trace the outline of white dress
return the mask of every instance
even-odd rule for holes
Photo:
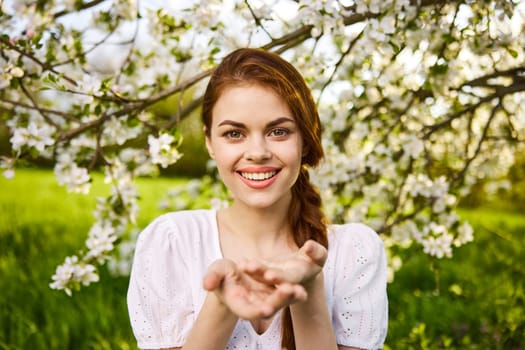
[[[154,220],[138,237],[128,293],[128,308],[134,334],[141,349],[157,349],[183,346],[204,302],[206,292],[202,287],[202,279],[212,261],[222,258],[215,210],[193,210],[165,214]],[[329,226],[329,253],[324,268],[326,298],[338,344],[365,349],[377,349],[383,346],[387,330],[388,309],[386,289],[386,262],[384,248],[381,240],[373,230],[361,223]],[[231,336],[227,349],[249,349],[280,350],[281,336],[281,315],[280,311],[273,319],[271,324],[264,334],[257,334],[249,321],[239,320]]]

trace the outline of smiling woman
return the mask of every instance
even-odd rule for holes
[[[230,190],[235,200],[233,206],[245,205],[262,208],[273,206],[285,212],[289,205],[291,193],[290,189],[296,181],[301,168],[302,140],[289,106],[271,89],[254,84],[229,87],[225,90],[213,108],[213,116],[211,124],[206,126],[207,133],[206,144],[211,157],[215,159],[221,179]]]
[[[319,117],[309,89],[295,68],[277,55],[256,49],[240,49],[227,56],[212,75],[204,97],[202,116],[208,152],[216,162],[221,179],[228,188],[233,199],[231,206],[218,210],[183,211],[164,215],[149,225],[139,237],[128,293],[128,306],[135,335],[141,348],[228,349],[357,349],[374,349],[382,347],[387,329],[386,263],[383,245],[375,232],[361,224],[327,225],[319,193],[309,180],[308,167],[316,166],[323,157]]]

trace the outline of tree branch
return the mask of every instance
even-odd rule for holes
[[[82,56],[84,56],[84,57],[106,42],[114,33],[115,33],[117,25],[113,30],[109,31],[101,40],[93,44],[93,46],[85,51],[70,58],[64,61],[55,63],[56,64],[51,65],[51,67],[56,67],[68,64],[75,61],[77,59]]]
[[[518,66],[520,67],[511,68],[506,70],[500,71],[495,71],[489,74],[474,79],[464,83],[456,89],[459,90],[466,86],[475,87],[486,87],[493,88],[497,86],[489,83],[489,80],[502,77],[507,77],[512,78],[514,82],[519,81],[525,81],[525,66]]]
[[[31,110],[35,110],[48,114],[53,114],[64,118],[65,119],[75,122],[79,122],[77,121],[79,120],[72,115],[68,113],[58,110],[51,109],[43,107],[27,104],[19,101],[15,101],[1,97],[0,98],[0,102],[6,103],[11,105],[14,106],[20,107]]]
[[[244,1],[248,8],[255,22],[256,26],[260,27],[266,33],[270,39],[273,39],[272,35],[269,33],[262,23],[261,19],[258,17],[257,17],[250,4],[248,0],[244,0]]]
[[[79,7],[76,7],[76,8],[70,11],[70,10],[65,9],[54,14],[53,15],[54,18],[57,19],[66,15],[73,13],[79,12],[96,6],[102,3],[107,0],[95,0],[84,3]]]
[[[330,76],[321,88],[319,96],[317,102],[319,103],[320,100],[323,93],[328,86],[332,81],[339,68],[342,64],[344,60],[350,52],[355,45],[358,40],[363,36],[363,31],[361,31],[351,42],[348,47],[341,55],[339,59],[336,63],[332,72]]]
[[[188,116],[203,103],[203,96],[200,97],[195,99],[186,105],[181,109],[179,111],[176,115],[172,116],[169,121],[165,127],[166,129],[170,129],[175,126],[178,122]]]
[[[484,128],[481,136],[473,155],[466,160],[464,165],[462,169],[457,173],[455,175],[452,179],[451,183],[455,183],[461,180],[464,176],[469,167],[472,162],[479,154],[481,150],[482,145],[486,140],[488,132],[490,128],[491,124],[495,117],[497,112],[501,107],[501,99],[497,105],[492,108],[491,113],[487,122]]]
[[[60,130],[60,129],[59,125],[52,120],[39,106],[37,102],[35,100],[32,95],[29,91],[25,86],[21,80],[20,83],[20,87],[21,87],[24,94],[31,102],[34,108],[33,109],[38,111],[40,115],[44,118],[44,120],[58,130]]]
[[[293,40],[298,38],[302,38],[302,41],[307,40],[305,39],[311,38],[311,29],[314,27],[311,25],[301,27],[294,31],[279,38],[271,40],[271,42],[261,47],[261,49],[270,50],[280,45],[284,45]]]
[[[139,102],[134,102],[128,103],[121,109],[111,113],[105,114],[99,118],[82,124],[76,128],[63,133],[59,137],[59,141],[70,139],[94,127],[96,127],[102,124],[111,117],[119,117],[130,114],[130,113],[140,111],[170,96],[188,88],[210,75],[213,70],[209,70],[205,71],[172,88],[154,95],[147,99]]]
[[[2,43],[12,50],[16,51],[23,56],[31,60],[41,67],[42,67],[43,71],[50,71],[57,75],[61,76],[70,83],[75,86],[78,86],[75,80],[71,78],[64,74],[57,71],[50,65],[41,61],[37,58],[31,54],[23,50],[17,46],[13,44],[7,39],[3,36],[0,36],[0,43]]]

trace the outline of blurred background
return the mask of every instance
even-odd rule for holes
[[[239,46],[255,46],[281,53],[300,67],[319,102],[327,138],[327,154],[337,161],[323,174],[335,180],[326,187],[337,220],[361,219],[378,230],[389,246],[392,279],[388,286],[390,320],[385,349],[525,349],[525,160],[524,5],[519,1],[383,1],[179,1],[0,1],[0,167],[4,173],[0,180],[0,349],[136,349],[126,307],[129,261],[137,234],[155,217],[167,211],[211,205],[210,198],[225,199],[224,189],[218,185],[206,151],[199,115],[201,89],[198,84],[226,51]],[[439,198],[416,195],[405,209],[390,204],[403,202],[400,189],[414,173],[450,182],[446,212],[459,215],[450,232],[465,220],[472,226],[473,240],[458,245],[449,256],[438,256],[422,249],[423,243],[410,236],[410,243],[388,240],[397,235],[389,223],[405,220],[424,227],[432,220],[444,219],[434,205]],[[81,287],[80,282],[72,287],[72,295],[50,288],[53,274],[67,256],[86,256],[92,249],[85,244],[105,202],[114,213],[136,217],[125,222],[126,230],[113,237],[115,250],[104,255],[97,266],[100,282]],[[131,177],[136,188],[129,203],[112,192],[120,187],[107,181],[108,168],[125,162],[115,182]],[[169,164],[154,163],[151,136],[165,134],[172,137]],[[66,166],[77,163],[90,174],[79,192],[64,180]],[[146,18],[151,22],[146,40],[138,34]],[[45,140],[43,124],[53,125],[52,140]],[[121,150],[137,151],[127,164]],[[360,218],[356,213],[368,200],[373,199]],[[151,51],[139,49],[148,40],[154,43]],[[78,28],[76,21],[88,23],[94,28]],[[120,143],[118,129],[129,132]],[[124,121],[115,127],[108,124],[119,118]],[[494,115],[501,117],[499,123],[490,125]],[[407,66],[423,66],[407,73]],[[33,121],[38,133],[30,134]],[[418,56],[428,57],[410,65]],[[112,49],[99,51],[103,43]],[[410,151],[408,143],[419,146]],[[430,182],[430,190],[440,183]]]

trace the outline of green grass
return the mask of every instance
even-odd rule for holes
[[[417,249],[410,249],[405,252],[404,266],[389,287],[390,316],[389,343],[394,349],[525,349],[525,267],[523,263],[523,248],[525,244],[525,217],[522,213],[502,212],[485,208],[460,212],[461,216],[471,222],[475,229],[475,241],[455,250],[453,258],[438,260],[429,258]]]
[[[93,222],[93,211],[96,196],[108,195],[108,186],[103,183],[103,175],[94,176],[92,195],[68,194],[63,187],[58,186],[52,172],[37,170],[19,170],[14,180],[0,179],[0,289],[2,293],[0,300],[0,349],[125,349],[136,348],[129,324],[125,302],[128,278],[113,278],[102,268],[103,283],[94,284],[71,297],[62,292],[51,290],[48,286],[56,266],[62,263],[65,257],[74,254],[83,247],[89,228]],[[156,206],[157,199],[163,197],[165,191],[180,181],[165,179],[143,179],[138,182],[141,206],[140,224],[145,224],[160,213]]]
[[[123,277],[112,277],[102,268],[102,282],[94,284],[71,297],[49,288],[50,278],[58,264],[62,263],[65,257],[76,253],[83,245],[93,218],[92,214],[96,196],[106,195],[108,190],[101,175],[94,176],[92,195],[68,194],[64,188],[58,186],[52,172],[37,170],[19,170],[14,180],[0,179],[0,291],[0,349],[137,349],[130,327],[125,302],[128,279]],[[453,259],[433,260],[414,247],[403,252],[404,266],[389,286],[390,320],[387,349],[524,349],[523,336],[525,332],[525,273],[522,250],[525,245],[525,218],[524,214],[478,209],[460,212],[462,216],[471,220],[475,226],[475,241],[455,250]],[[139,224],[143,226],[162,212],[157,207],[158,200],[180,180],[165,179],[142,179],[138,181],[141,210]]]

